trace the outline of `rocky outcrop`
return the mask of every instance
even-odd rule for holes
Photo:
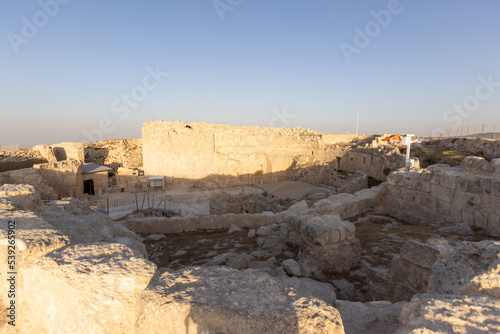
[[[398,303],[394,304],[387,301],[374,301],[365,303],[340,300],[336,301],[336,307],[340,314],[347,334],[355,334],[359,333],[368,334],[379,334],[394,333],[401,327],[398,321],[401,310],[406,303]]]
[[[46,220],[69,237],[72,244],[86,243],[104,241],[110,241],[113,235],[113,226],[112,221],[107,215],[93,210],[84,203],[77,199],[73,198],[64,199],[64,200],[48,202],[41,214]]]
[[[57,162],[57,158],[54,153],[52,147],[48,145],[38,145],[34,147],[31,150],[38,151],[43,158],[49,162]]]
[[[430,293],[465,294],[485,294],[496,298],[500,298],[500,241],[494,241],[489,240],[480,242],[462,242],[457,245],[449,256],[436,262],[432,269],[428,291]]]
[[[403,307],[399,317],[399,321],[402,325],[398,333],[402,334],[411,333],[494,333],[500,332],[500,321],[498,316],[500,313],[500,300],[488,296],[476,295],[434,295],[425,294],[414,296],[411,301]]]
[[[455,149],[462,152],[466,152],[472,155],[479,155],[489,159],[500,158],[500,141],[496,140],[482,139],[460,138],[447,138],[432,142],[440,146],[444,146],[450,149]],[[492,133],[490,133],[491,138]],[[499,137],[497,133],[497,138]]]
[[[442,245],[430,244],[426,244],[413,240],[409,240],[403,246],[399,256],[395,256],[391,263],[391,267],[387,275],[387,279],[392,281],[393,286],[390,295],[383,296],[392,301],[401,301],[410,300],[414,294],[427,292],[429,282],[434,264],[450,252],[450,249]],[[373,287],[375,291],[377,287]]]
[[[34,186],[30,185],[24,185],[6,184],[0,187],[0,197],[4,202],[9,202],[15,209],[26,210],[30,210],[39,213],[42,207],[42,203],[38,191]]]
[[[316,299],[291,287],[287,288],[277,279],[261,271],[249,269],[240,271],[223,267],[214,267],[210,268],[187,268],[174,272],[166,271],[141,294],[141,300],[138,306],[138,318],[135,325],[136,332],[159,333],[323,333],[344,333],[343,327],[338,311],[321,300]]]
[[[147,287],[157,267],[123,244],[113,243],[93,243],[89,244],[71,246],[60,252],[55,252],[42,257],[22,270],[23,279],[21,309],[19,322],[22,332],[40,333],[44,332],[61,333],[65,332],[82,333],[132,333],[136,315],[136,303],[140,292]]]
[[[106,140],[85,144],[85,162],[92,162],[103,165],[108,165],[114,167],[115,171],[119,167],[133,168],[142,167],[143,163],[142,148],[142,139]]]

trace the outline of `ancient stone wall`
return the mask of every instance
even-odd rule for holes
[[[389,214],[394,217],[413,224],[428,224],[439,217],[456,222],[465,222],[474,227],[482,229],[495,234],[500,234],[500,160],[496,159],[490,163],[481,158],[473,157],[467,157],[462,163],[461,167],[451,167],[447,165],[433,165],[426,169],[407,172],[400,170],[393,173],[386,178],[388,182],[386,200],[386,206]]]
[[[58,194],[56,190],[52,187],[46,184],[41,174],[39,169],[29,168],[24,168],[26,169],[21,169],[5,172],[0,173],[0,185],[9,184],[29,184],[35,186],[38,190],[40,194],[41,199],[45,200],[49,200],[58,199]]]
[[[83,181],[82,177],[83,167],[82,161],[71,159],[69,160],[52,163],[34,165],[34,169],[38,169],[42,178],[46,184],[52,187],[63,197],[79,197],[83,192]]]
[[[353,172],[359,170],[378,180],[385,180],[387,173],[405,166],[405,156],[397,153],[389,154],[385,154],[382,152],[377,152],[374,150],[369,150],[365,151],[350,151],[338,158],[338,170]]]
[[[195,123],[187,124],[179,122],[161,122],[145,122],[143,129],[143,143],[144,167],[146,175],[162,175],[185,179],[200,179],[213,175],[228,176],[259,175],[267,175],[278,172],[284,172],[293,165],[296,157],[300,156],[309,157],[309,164],[321,155],[320,146],[321,134],[312,131],[293,129],[276,129],[253,127],[232,127],[228,125],[212,125],[204,123]]]
[[[213,125],[204,123],[191,123],[158,121],[143,123],[143,158],[145,174],[169,176],[168,182],[216,179],[216,181],[229,180],[234,184],[283,181],[294,177],[294,170],[305,170],[313,166],[328,165],[332,168],[355,172],[360,170],[380,180],[385,180],[384,168],[393,170],[404,166],[404,157],[396,150],[392,153],[385,147],[357,152],[349,152],[354,148],[345,146],[355,140],[363,140],[364,147],[372,148],[370,142],[373,136],[325,135],[320,132],[302,129],[263,128],[252,126]]]
[[[445,146],[451,149],[455,149],[459,151],[466,152],[472,155],[479,155],[483,156],[488,159],[500,158],[500,140],[482,139],[458,138],[446,138],[433,142],[440,146]],[[500,137],[497,133],[497,138]]]

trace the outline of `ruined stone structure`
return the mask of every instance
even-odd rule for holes
[[[387,190],[386,205],[389,215],[413,224],[428,224],[438,218],[446,219],[457,223],[464,222],[473,227],[479,228],[495,234],[500,234],[500,160],[495,158],[491,164],[482,158],[474,157],[467,157],[462,163],[462,167],[451,167],[447,165],[433,165],[426,169],[417,170],[407,173],[403,171],[397,171],[389,176]]]
[[[221,184],[245,184],[265,182],[275,182],[294,178],[297,170],[306,169],[312,166],[324,165],[335,170],[356,171],[360,170],[377,179],[385,180],[384,169],[393,170],[404,166],[404,156],[392,147],[386,150],[379,138],[376,142],[376,147],[372,146],[370,141],[357,148],[357,142],[371,137],[369,136],[325,135],[320,132],[302,129],[263,128],[252,126],[213,125],[199,122],[192,123],[155,121],[145,123],[143,127],[143,156],[145,175],[169,176],[171,182],[186,182],[200,180],[213,180]],[[355,147],[345,145],[351,143],[356,139]]]

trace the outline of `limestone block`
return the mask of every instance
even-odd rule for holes
[[[496,158],[498,159],[492,159],[491,161],[491,165],[493,168],[495,172],[495,173],[500,174],[500,158]]]
[[[500,300],[486,296],[472,295],[468,296],[458,295],[437,295],[423,294],[414,296],[410,302],[404,306],[399,316],[399,322],[402,326],[398,332],[399,333],[491,333],[500,331]]]
[[[456,222],[461,222],[463,221],[463,217],[462,212],[463,211],[462,207],[455,205],[452,204],[450,207],[450,217],[451,221]]]
[[[440,184],[441,186],[446,187],[453,189],[455,189],[457,185],[456,182],[456,176],[452,173],[448,171],[449,172],[446,172],[441,175]]]
[[[412,263],[425,268],[431,269],[436,261],[442,257],[442,253],[439,249],[434,246],[429,245],[413,240],[408,240],[404,245],[401,250],[401,258]]]
[[[316,217],[309,220],[307,222],[301,230],[305,238],[315,244],[322,246],[327,244],[340,242],[342,241],[355,239],[355,226],[351,223],[340,220],[335,216],[319,216],[321,217]]]
[[[481,196],[476,194],[473,194],[459,190],[457,189],[454,194],[453,203],[454,204],[460,207],[463,207],[469,209],[475,210],[480,209],[481,205]]]
[[[453,200],[454,190],[450,188],[441,186],[434,183],[431,187],[431,196],[435,198],[439,198],[441,200],[449,203]]]
[[[456,180],[457,190],[467,192],[467,188],[468,182],[469,177],[464,175],[457,175]]]
[[[467,181],[467,192],[475,194],[480,194],[482,193],[481,184],[481,180],[482,178],[478,176],[470,178]]]
[[[69,238],[58,230],[52,225],[34,213],[29,211],[15,210],[17,211],[8,211],[0,212],[0,239],[5,239],[9,236],[7,235],[8,227],[8,222],[11,221],[15,222],[15,234],[16,238],[22,240],[26,243],[28,248],[22,251],[18,249],[17,256],[18,256],[17,263],[20,267],[32,262],[36,259],[46,254],[58,249],[66,246],[70,243]],[[7,247],[0,246],[0,250],[2,253],[2,259],[7,259]],[[7,265],[7,261],[0,261],[2,268]],[[4,274],[8,270],[2,270],[1,273]]]
[[[298,277],[301,276],[300,266],[299,265],[295,260],[291,259],[287,259],[281,263],[281,265],[285,271],[289,276],[294,276]]]
[[[500,235],[500,215],[493,214],[489,214],[491,215],[488,215],[488,228],[487,230],[491,233],[495,235]]]
[[[474,224],[474,218],[475,210],[474,210],[467,208],[463,208],[462,211],[462,217],[463,221],[468,223],[469,225],[473,226]]]
[[[394,185],[389,185],[387,188],[386,196],[389,196],[397,198],[401,198],[402,196],[402,188],[398,186]]]
[[[146,290],[142,293],[140,302],[137,306],[138,315],[134,331],[142,333],[261,333],[343,333],[344,331],[339,313],[335,308],[297,289],[290,290],[281,281],[261,271],[249,269],[239,271],[225,267],[195,268],[187,268],[177,271],[166,271]]]
[[[481,177],[480,180],[480,185],[482,192],[482,194],[489,196],[494,196],[495,194],[494,187],[493,178],[487,177]]]
[[[57,162],[57,159],[51,147],[47,145],[37,145],[33,147],[34,152],[35,151],[38,151],[43,158],[47,160],[47,162]]]
[[[438,198],[432,197],[429,203],[429,207],[432,212],[436,214],[440,217],[449,217],[451,214],[451,204]]]
[[[495,241],[488,240],[479,242],[462,242],[458,244],[450,255],[436,262],[432,269],[432,275],[430,280],[428,292],[433,293],[460,294],[473,294],[477,293],[490,295],[496,298],[500,298],[500,241]]]
[[[475,211],[474,214],[474,222],[473,226],[474,226],[487,231],[488,229],[488,224],[487,215],[479,211]]]
[[[485,213],[492,214],[499,214],[500,212],[500,201],[497,197],[484,195],[482,196],[481,197],[481,211]]]
[[[495,193],[495,195],[496,197],[500,197],[500,178],[498,177],[494,179],[493,180],[493,186]]]
[[[387,301],[374,301],[365,303],[348,301],[346,300],[337,300],[336,306],[342,318],[346,333],[395,333],[400,326],[398,322],[399,314],[402,308],[407,303],[398,303],[394,304]]]
[[[320,282],[309,278],[289,277],[285,275],[279,278],[287,285],[292,287],[292,288],[305,293],[317,299],[322,300],[329,305],[335,305],[336,301],[336,295],[334,287],[329,283]]]
[[[136,317],[135,306],[140,292],[146,288],[156,269],[155,265],[143,259],[141,255],[122,244],[93,243],[89,244],[70,246],[63,251],[51,253],[28,266],[23,272],[24,284],[20,314],[23,318],[20,322],[23,332],[44,332],[61,333],[65,332],[84,333],[132,333]]]
[[[269,226],[262,226],[258,228],[256,232],[256,235],[262,237],[262,236],[266,236],[270,235],[274,233],[273,229]]]
[[[400,284],[404,285],[409,288],[415,293],[421,293],[426,292],[431,274],[431,270],[418,265],[414,264],[399,257],[396,257],[391,263],[391,272],[395,280]]]
[[[323,216],[310,219],[301,229],[301,240],[299,256],[299,264],[304,265],[313,261],[319,269],[324,272],[340,273],[345,271],[356,265],[359,260],[361,252],[360,244],[359,240],[354,237],[355,227],[351,223],[339,220],[334,217]]]
[[[491,172],[494,170],[490,163],[483,158],[481,157],[474,156],[471,156],[464,158],[461,163],[461,167],[466,171],[471,172]]]

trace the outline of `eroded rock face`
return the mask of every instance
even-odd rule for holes
[[[281,281],[261,271],[249,269],[240,271],[224,267],[202,268],[189,267],[178,271],[165,272],[141,294],[141,300],[138,304],[138,317],[135,327],[136,332],[151,333],[316,333],[344,333],[343,327],[338,311],[324,302],[301,292],[291,287],[284,286]]]
[[[33,211],[39,213],[42,207],[42,204],[38,190],[34,186],[30,185],[18,184],[6,184],[0,187],[0,198],[5,199],[3,200],[10,204],[16,209],[21,210],[28,210]]]
[[[488,296],[478,295],[434,295],[424,294],[414,296],[410,302],[404,306],[400,314],[399,321],[402,326],[398,333],[492,333],[500,332],[500,300]]]
[[[479,293],[489,295],[500,299],[500,241],[495,241],[487,240],[479,242],[462,242],[457,245],[452,253],[447,257],[436,262],[432,269],[428,291],[430,293],[469,294]]]
[[[141,255],[120,243],[94,243],[90,244],[70,246],[61,252],[54,252],[39,259],[23,269],[23,290],[19,323],[23,332],[40,333],[40,332],[55,333],[132,333],[136,315],[135,305],[140,292],[146,288],[156,269],[155,265],[143,259]]]
[[[346,333],[380,334],[394,333],[399,329],[400,325],[398,321],[401,310],[406,303],[403,302],[394,304],[387,301],[374,301],[365,303],[340,300],[336,301],[336,307],[340,313],[342,318]]]
[[[346,221],[339,220],[336,215],[332,216],[325,215],[312,218],[305,223],[301,228],[301,242],[299,256],[299,263],[304,267],[315,266],[324,273],[341,273],[347,271],[358,264],[359,259],[361,255],[361,248],[359,239],[355,238],[355,228],[353,224]]]

